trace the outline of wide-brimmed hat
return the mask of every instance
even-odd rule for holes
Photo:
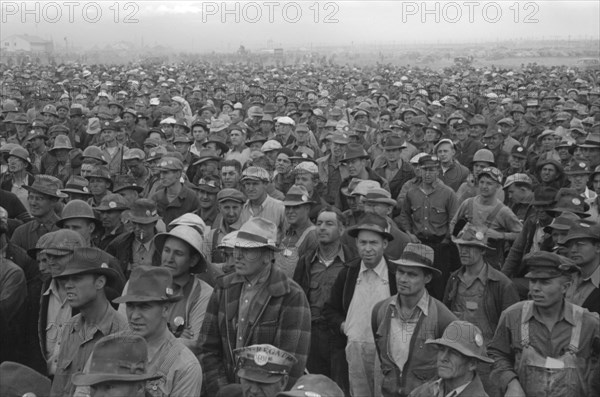
[[[42,397],[50,395],[51,385],[51,381],[45,376],[27,366],[15,362],[5,361],[0,366],[0,395],[3,397],[14,397],[33,396]]]
[[[553,205],[556,201],[556,196],[559,190],[550,186],[540,186],[534,190],[534,197],[531,205],[538,206],[546,206]]]
[[[129,333],[120,333],[103,337],[95,344],[89,362],[89,367],[83,372],[73,374],[71,381],[76,386],[90,386],[109,381],[116,382],[141,382],[150,380],[159,379],[162,375],[148,374],[148,352],[147,344],[144,338],[138,335],[133,335]]]
[[[113,300],[113,302],[118,304],[132,302],[173,302],[181,300],[183,296],[179,294],[175,295],[172,288],[173,280],[171,272],[167,269],[163,267],[147,266],[139,266],[134,268],[131,273],[126,294]]]
[[[365,159],[370,157],[362,145],[357,143],[348,143],[344,157],[339,161],[343,163],[351,160],[358,159]]]
[[[112,177],[109,170],[106,166],[95,166],[85,178],[89,181],[93,178],[99,178],[108,181],[110,186],[109,189],[112,187]]]
[[[100,204],[94,209],[99,212],[112,211],[123,211],[129,209],[129,205],[127,201],[124,197],[119,194],[113,193],[106,195],[102,198]]]
[[[303,186],[299,185],[293,185],[287,192],[283,201],[284,206],[288,207],[304,205],[316,203],[310,199],[307,189]]]
[[[386,230],[388,226],[387,221],[382,217],[378,215],[374,214],[369,214],[364,216],[360,219],[358,224],[348,230],[348,235],[356,239],[361,231],[369,231],[377,233],[382,236],[385,240],[391,241],[394,239],[393,235]]]
[[[19,146],[12,149],[9,153],[9,157],[15,157],[27,163],[27,165],[31,165],[31,160],[29,156],[29,152],[24,148]]]
[[[600,241],[600,226],[599,224],[579,219],[573,221],[571,228],[567,229],[569,230],[567,235],[559,239],[558,243],[562,245],[566,245],[569,241],[579,239],[587,239],[595,241]]]
[[[439,275],[442,275],[441,271],[433,266],[434,260],[434,252],[432,248],[426,245],[413,243],[408,243],[398,260],[392,260],[392,262],[398,265],[426,269]]]
[[[204,232],[201,228],[187,225],[177,225],[168,232],[160,233],[154,236],[154,244],[158,252],[162,252],[165,243],[167,239],[173,237],[186,242],[191,248],[195,250],[200,257],[200,261],[197,266],[204,269],[206,266],[206,260],[202,248],[204,241]]]
[[[392,199],[390,192],[382,188],[374,188],[370,189],[364,197],[364,201],[366,202],[381,203],[393,206],[397,205],[396,200]]]
[[[160,216],[158,214],[156,203],[154,200],[143,198],[134,201],[130,209],[129,218],[131,222],[142,224],[148,224],[153,223],[159,220]]]
[[[85,148],[82,155],[83,159],[88,158],[94,159],[99,161],[104,165],[108,164],[108,162],[101,148],[97,146],[92,145]]]
[[[76,219],[87,219],[91,221],[95,224],[97,228],[101,227],[102,223],[96,218],[93,210],[90,204],[82,200],[74,199],[76,200],[70,200],[64,207],[61,213],[61,219],[56,222],[56,225],[61,228],[63,228],[64,224],[67,220]]]
[[[241,226],[238,232],[237,239],[235,243],[235,247],[242,248],[268,248],[275,251],[279,251],[277,244],[277,225],[271,221],[267,219],[259,217],[252,217]]]
[[[383,147],[384,150],[404,149],[407,147],[406,144],[405,140],[397,136],[393,135],[386,137]]]
[[[495,361],[487,356],[482,332],[478,327],[473,324],[466,321],[459,321],[457,320],[450,323],[446,328],[441,338],[435,339],[429,339],[424,343],[429,344],[435,344],[441,346],[447,346],[467,357],[475,358],[486,363],[492,363]]]
[[[342,187],[341,192],[346,196],[365,195],[372,189],[381,187],[380,183],[376,181],[372,180],[364,180],[356,178],[353,178],[349,183],[347,187]]]
[[[589,205],[585,202],[584,198],[579,195],[575,189],[563,188],[558,191],[556,198],[556,203],[553,208],[545,210],[548,214],[554,217],[559,216],[563,212],[571,212],[582,218],[586,218],[590,216],[590,214],[586,212],[589,210]]]
[[[224,159],[218,155],[214,150],[206,148],[202,148],[204,149],[201,149],[198,155],[197,159],[193,164],[193,165],[197,165],[207,161],[214,161],[219,162]]]
[[[568,175],[589,175],[591,172],[589,165],[585,162],[574,162],[566,169],[565,170],[565,174]]]
[[[226,139],[221,136],[217,134],[212,134],[207,137],[206,143],[205,141],[202,145],[205,146],[210,143],[214,143],[218,146],[217,147],[221,149],[222,153],[226,153],[229,151],[229,147],[226,143]]]
[[[82,247],[74,250],[63,270],[56,278],[62,278],[75,275],[90,274],[104,275],[110,280],[114,282],[120,282],[120,276],[115,270],[109,267],[108,263],[113,257],[101,249],[93,247]]]
[[[92,196],[88,188],[89,184],[88,180],[78,175],[74,175],[68,180],[64,189],[60,189],[62,193],[70,194],[77,194],[87,196]]]
[[[561,215],[553,219],[550,225],[544,227],[543,230],[546,233],[551,234],[553,230],[565,231],[569,231],[575,224],[575,223],[581,219],[579,216],[570,212],[563,212]]]
[[[40,138],[46,141],[50,138],[44,133],[39,131],[31,130],[27,136],[26,140],[29,141],[34,140],[32,139]]]
[[[50,152],[63,149],[64,150],[69,150],[73,149],[73,148],[70,141],[68,136],[64,135],[57,135],[55,139],[53,145],[53,147],[48,151]]]
[[[23,186],[23,188],[31,192],[35,192],[39,193],[56,198],[66,198],[69,196],[66,194],[61,192],[62,186],[62,182],[57,178],[53,176],[49,175],[41,174],[43,175],[37,175],[35,176],[33,184],[29,186]]]
[[[140,193],[145,189],[141,186],[137,185],[135,178],[133,176],[126,174],[122,175],[117,175],[114,182],[113,193],[118,193],[124,190],[130,189]]]
[[[486,236],[485,229],[474,225],[471,223],[467,223],[459,233],[456,237],[452,236],[452,240],[456,245],[475,246],[490,250],[494,250],[494,248],[488,245],[488,237]]]

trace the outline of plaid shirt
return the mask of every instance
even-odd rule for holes
[[[259,294],[249,312],[248,326],[243,332],[243,346],[258,344],[271,344],[294,355],[298,361],[291,371],[287,385],[293,385],[304,370],[309,349],[311,322],[309,303],[302,289],[274,265],[266,287],[268,294]],[[199,341],[201,362],[204,373],[207,395],[216,395],[220,388],[230,383],[239,382],[235,374],[236,365],[233,351],[236,347],[236,327],[243,280],[234,273],[220,278],[208,305]]]

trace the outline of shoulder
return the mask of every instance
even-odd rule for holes
[[[520,301],[510,306],[503,311],[502,315],[508,319],[516,319],[520,318],[523,308],[523,307],[528,301]]]

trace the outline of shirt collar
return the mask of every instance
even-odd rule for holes
[[[98,324],[94,327],[99,331],[105,336],[110,334],[112,326],[114,319],[117,314],[117,312],[108,304],[107,310],[103,317]],[[83,326],[83,316],[78,316],[78,320],[74,324],[72,329],[78,333]]]
[[[589,280],[595,287],[596,288],[600,288],[600,265],[598,265],[593,273],[586,279],[583,280],[587,281]]]
[[[343,263],[345,263],[344,252],[342,244],[340,244],[340,247],[338,251],[334,257],[333,256],[333,260],[334,262],[336,258],[338,259]],[[312,258],[311,263],[313,263],[318,260],[319,260],[319,254],[320,250],[321,249],[317,248]]]
[[[429,302],[429,296],[428,292],[425,288],[422,296],[418,302],[415,308],[419,308],[422,313],[426,316],[428,316]],[[393,306],[398,306],[398,299],[392,299],[389,303]],[[413,314],[414,316],[414,311]]]
[[[486,285],[488,277],[488,272],[487,263],[484,262],[484,264],[480,271],[475,278],[475,279],[479,279],[484,285]],[[458,275],[458,276],[464,283],[464,271],[461,271]]]
[[[264,268],[258,275],[254,276],[252,280],[249,280],[247,277],[241,276],[236,273],[233,277],[231,281],[232,284],[239,283],[249,283],[253,287],[257,286],[257,285],[266,283],[269,278],[271,271],[271,266],[269,265]]]
[[[143,243],[137,239],[134,239],[133,246],[134,250],[138,251],[137,250],[142,246],[147,250],[145,251],[150,251],[153,247],[153,243],[154,239],[150,239],[148,242],[144,243]]]
[[[575,323],[573,317],[573,305],[565,300],[563,300],[563,311],[558,320],[559,321],[564,320],[575,326]],[[525,321],[529,321],[533,317],[539,322],[541,322],[539,316],[536,312],[534,304],[530,304],[529,308],[524,317]]]
[[[381,260],[380,261],[376,267],[372,269],[367,268],[362,260],[361,261],[361,265],[359,274],[361,274],[366,271],[369,270],[373,270],[381,279],[385,281],[389,281],[388,270],[386,262],[384,257],[382,256]]]
[[[469,385],[472,381],[472,380],[446,393],[445,397],[454,396],[459,396]]]

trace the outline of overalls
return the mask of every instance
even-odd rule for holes
[[[522,348],[521,357],[517,361],[517,372],[520,383],[527,397],[579,397],[586,396],[584,389],[585,382],[581,379],[579,374],[576,355],[579,346],[582,324],[583,308],[575,305],[573,316],[575,325],[572,330],[571,338],[567,352],[558,358],[542,357],[529,343],[529,321],[525,319],[533,302],[529,301],[525,303],[522,309],[521,334],[521,344]]]
[[[284,273],[291,278],[292,278],[297,264],[299,259],[299,254],[298,249],[305,239],[309,233],[317,228],[313,225],[308,227],[307,227],[301,235],[296,243],[291,245],[287,245],[284,243],[285,239],[282,242],[281,246],[283,250],[275,254],[276,262],[275,262]]]

